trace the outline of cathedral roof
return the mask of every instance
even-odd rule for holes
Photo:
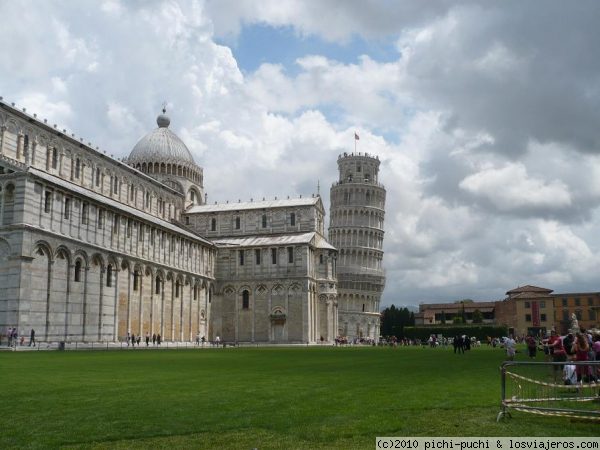
[[[257,209],[262,209],[288,207],[313,206],[318,204],[320,200],[319,196],[314,197],[310,197],[289,199],[269,200],[246,202],[212,204],[198,205],[194,206],[186,211],[187,214],[200,213],[234,211]]]
[[[163,109],[163,114],[159,115],[157,119],[158,128],[153,130],[141,139],[134,147],[127,160],[128,164],[141,163],[164,163],[188,165],[195,163],[191,153],[181,139],[173,132],[169,128],[170,120]]]
[[[255,235],[239,237],[217,238],[213,239],[215,244],[221,246],[252,247],[259,247],[273,245],[311,244],[317,248],[335,250],[337,249],[327,242],[322,236],[315,232],[309,232],[307,233],[273,235]]]

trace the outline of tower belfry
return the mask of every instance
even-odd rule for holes
[[[379,336],[380,320],[379,305],[385,282],[385,274],[382,266],[385,204],[386,190],[378,180],[380,162],[378,157],[364,153],[343,153],[338,159],[339,180],[332,185],[330,193],[330,217],[329,240],[339,251],[337,266],[338,286],[338,334],[350,338],[371,338],[377,340]]]

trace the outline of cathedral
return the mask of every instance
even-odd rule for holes
[[[379,338],[379,300],[384,281],[381,265],[385,190],[376,181],[379,160],[358,153],[359,167],[349,154],[354,172],[362,170],[356,184],[346,177],[332,188],[332,219],[327,240],[325,229],[325,208],[319,196],[218,204],[205,203],[203,172],[182,140],[169,127],[171,122],[165,111],[157,117],[157,127],[140,140],[122,161],[97,150],[81,139],[0,99],[0,331],[15,326],[22,335],[34,328],[38,341],[118,342],[130,335],[159,334],[166,341],[190,341],[201,335],[207,340],[248,343],[308,343],[331,342],[338,336]],[[338,260],[342,263],[343,296],[338,293]]]

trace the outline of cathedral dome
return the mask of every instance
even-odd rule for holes
[[[195,164],[194,160],[189,150],[180,138],[168,128],[170,120],[163,109],[163,114],[159,115],[157,119],[158,127],[139,140],[131,152],[127,160],[128,164],[147,163],[163,163],[187,165]]]

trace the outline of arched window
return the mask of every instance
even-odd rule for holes
[[[177,298],[179,297],[180,289],[180,282],[178,281],[176,281],[175,292],[175,297]]]
[[[236,217],[235,220],[235,229],[240,229],[240,217]]]
[[[138,290],[139,286],[139,272],[136,270],[135,269],[133,276],[133,290],[136,291]]]
[[[79,178],[80,176],[81,167],[81,163],[79,158],[76,159],[75,174],[75,178]]]
[[[242,294],[242,308],[245,309],[249,309],[249,292],[248,290],[244,290]]]
[[[74,281],[76,282],[80,282],[81,280],[81,262],[82,261],[78,260],[75,262],[74,273]]]
[[[212,218],[211,221],[211,231],[216,231],[216,218]]]
[[[290,215],[290,224],[291,226],[295,226],[296,224],[296,217],[295,213],[292,212]]]
[[[109,264],[107,267],[106,284],[107,287],[112,287],[112,282],[113,272],[112,265]]]
[[[264,214],[262,216],[262,228],[266,228],[267,226],[267,216],[268,215]]]
[[[155,294],[160,294],[161,290],[161,279],[158,277],[156,277],[155,282]]]

